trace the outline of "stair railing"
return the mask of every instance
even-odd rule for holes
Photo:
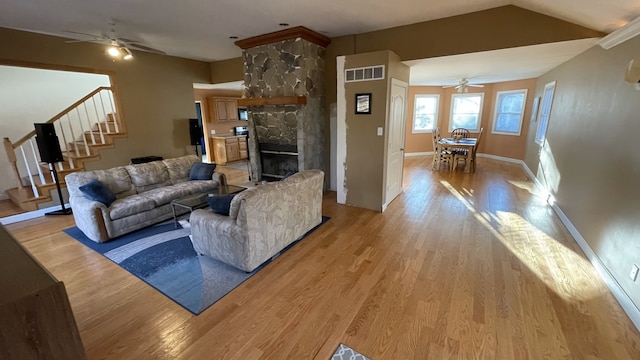
[[[76,168],[73,157],[94,156],[90,145],[106,144],[105,135],[118,133],[120,120],[117,112],[111,87],[99,87],[71,105],[46,122],[53,124],[59,139],[62,152],[66,155],[67,163],[61,162],[56,163],[59,171],[70,170]],[[37,133],[33,130],[14,143],[5,136],[3,143],[16,180],[18,191],[23,192],[30,186],[34,197],[40,197],[37,185],[38,180],[41,185],[47,183],[40,166],[39,153],[35,139]]]

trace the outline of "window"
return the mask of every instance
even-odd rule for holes
[[[449,131],[458,128],[465,128],[474,132],[478,132],[480,127],[480,121],[482,109],[484,93],[480,93],[476,94],[452,94],[451,116],[449,126]]]
[[[521,128],[526,100],[527,90],[523,89],[524,90],[502,91],[497,92],[497,96],[493,124],[492,133],[499,134],[520,136]]]
[[[430,132],[435,128],[438,117],[438,113],[439,95],[428,95],[420,94],[415,96],[414,108],[413,133],[421,133]]]
[[[546,135],[553,98],[555,86],[555,81],[545,85],[540,108],[539,113],[538,126],[535,139],[535,142],[542,146],[546,138]]]

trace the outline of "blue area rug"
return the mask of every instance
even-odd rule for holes
[[[176,228],[173,220],[159,224],[154,225],[103,243],[97,243],[89,239],[82,231],[75,227],[64,230],[64,232],[88,247],[101,254],[147,283],[192,313],[197,315],[206,309],[265,266],[266,262],[249,274],[243,271],[206,256],[198,256],[194,250],[189,236],[190,228]],[[280,255],[326,222],[329,218],[323,216],[321,224],[311,230],[300,239],[282,250]]]

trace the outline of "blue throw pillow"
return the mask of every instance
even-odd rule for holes
[[[211,180],[216,166],[216,164],[197,162],[199,163],[194,163],[190,171],[190,180]]]
[[[79,187],[79,190],[88,198],[94,201],[100,202],[109,207],[116,199],[115,194],[107,187],[97,179],[93,179],[88,183]]]
[[[229,216],[230,205],[233,199],[236,194],[220,195],[209,195],[207,200],[211,209],[214,213],[226,216]]]

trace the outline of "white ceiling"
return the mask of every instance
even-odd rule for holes
[[[196,0],[49,0],[2,0],[0,4],[0,27],[10,28],[77,39],[88,39],[65,32],[65,30],[93,34],[107,33],[110,28],[108,19],[115,19],[117,35],[139,41],[151,47],[165,51],[169,55],[205,61],[223,60],[240,56],[241,51],[228,36],[237,36],[241,39],[281,30],[278,24],[284,22],[294,26],[302,25],[331,37],[370,31],[446,17],[512,4],[604,32],[610,32],[622,26],[640,14],[640,3],[636,0],[432,0],[404,0],[382,1],[360,0],[218,0],[214,1]],[[460,58],[448,57],[454,58],[459,75],[449,75],[456,78],[466,76]],[[469,77],[486,75],[475,70],[465,70]],[[569,55],[565,51],[561,54],[550,54],[548,60]],[[545,50],[566,50],[561,48],[544,48]],[[585,49],[578,46],[574,55]]]
[[[467,78],[470,84],[483,84],[531,78],[536,78],[563,63],[596,44],[600,38],[585,39],[490,51],[409,61],[403,62],[411,67],[410,78],[410,84],[415,86],[456,85],[461,78]]]

